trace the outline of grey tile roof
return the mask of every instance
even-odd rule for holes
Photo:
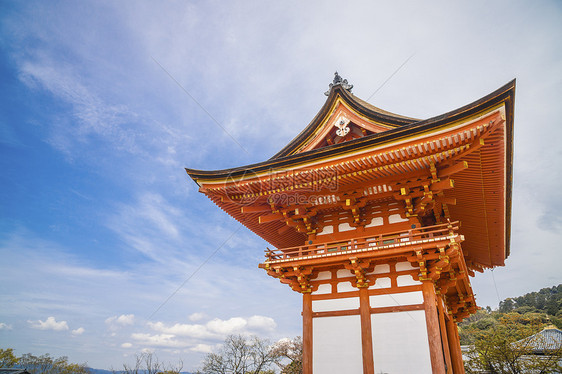
[[[548,351],[552,351],[562,349],[562,331],[558,329],[550,327],[552,328],[545,328],[540,332],[536,334],[518,341],[514,344],[519,345],[523,345],[529,348],[532,348],[533,352],[537,354],[541,354],[548,353]]]

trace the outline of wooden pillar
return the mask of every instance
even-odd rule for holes
[[[447,374],[452,374],[453,372],[450,349],[447,332],[445,318],[445,314],[441,297],[437,298],[437,303],[439,314],[439,322],[442,345],[447,370]]]
[[[450,318],[446,321],[446,325],[449,344],[451,354],[451,358],[453,370],[453,374],[465,374],[465,372],[462,357],[462,353],[460,345],[460,341],[458,333],[458,329],[456,324],[451,315]]]
[[[308,293],[303,293],[303,314],[302,312],[303,320],[303,374],[313,374],[313,363],[312,359],[313,347],[312,304],[312,296],[310,292]]]
[[[363,374],[374,374],[374,369],[373,346],[372,340],[371,317],[368,287],[359,287],[360,306],[361,328],[362,351],[363,367]]]
[[[434,286],[432,280],[424,280],[422,283],[422,289],[424,301],[426,322],[427,327],[432,371],[433,374],[445,374],[445,363],[443,358],[443,354],[441,342],[441,338],[439,328],[439,323],[437,309],[437,301]]]

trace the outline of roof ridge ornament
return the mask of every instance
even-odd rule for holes
[[[332,88],[338,85],[340,85],[346,90],[350,92],[353,87],[353,85],[348,83],[347,79],[343,79],[338,73],[337,70],[334,75],[333,83],[329,83],[329,90],[324,93],[328,97],[330,93]]]

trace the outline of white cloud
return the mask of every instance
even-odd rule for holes
[[[222,320],[224,319],[215,318],[204,324],[182,324],[178,323],[171,325],[167,325],[162,322],[149,322],[148,325],[151,329],[157,332],[157,334],[143,333],[135,333],[130,336],[139,344],[150,347],[182,348],[186,348],[190,351],[204,353],[210,353],[214,347],[221,344],[227,335],[234,334],[251,334],[256,333],[261,336],[269,334],[275,329],[276,324],[273,318],[257,315],[248,318],[238,317]],[[209,341],[217,343],[214,345],[208,343]]]
[[[190,321],[195,322],[199,321],[206,318],[207,317],[205,313],[197,312],[195,313],[193,313],[188,317]]]
[[[250,317],[248,320],[248,327],[253,330],[270,331],[274,330],[277,326],[273,318],[262,316],[255,315],[255,316]]]
[[[263,316],[256,315],[248,318],[236,317],[225,320],[217,318],[213,319],[205,324],[183,324],[177,323],[173,325],[169,326],[161,322],[154,323],[150,322],[148,324],[152,329],[161,333],[176,336],[198,339],[204,339],[221,340],[228,335],[241,333],[243,334],[256,332],[263,333],[268,333],[273,331],[277,325],[272,318]]]
[[[190,345],[186,342],[175,339],[175,335],[171,334],[163,334],[151,335],[147,333],[133,333],[131,336],[132,339],[136,340],[139,345],[143,345],[151,347],[176,348],[182,348],[187,347]]]
[[[132,343],[126,342],[120,345],[122,346],[120,347],[125,348],[130,348],[134,345]]]
[[[241,332],[248,324],[247,320],[243,318],[239,317],[234,317],[227,320],[223,320],[216,318],[210,321],[206,325],[207,329],[212,332],[221,335],[226,335]]]
[[[128,314],[126,315],[122,314],[124,315],[108,317],[105,321],[105,323],[111,327],[133,325],[135,317],[134,314]]]
[[[72,335],[82,335],[85,331],[86,330],[82,327],[78,327],[80,328],[71,331]]]
[[[216,336],[210,332],[204,325],[196,324],[175,324],[171,326],[166,326],[163,322],[158,322],[154,323],[148,322],[149,327],[156,331],[163,333],[170,334],[173,336],[177,335],[187,337],[203,339],[215,338]]]
[[[68,325],[66,321],[62,321],[58,322],[55,319],[55,317],[49,316],[46,321],[40,321],[42,320],[34,321],[29,321],[27,322],[31,324],[31,327],[35,329],[60,331],[67,330],[69,329]]]
[[[10,330],[12,329],[12,325],[11,325],[4,323],[0,323],[0,330]]]
[[[196,344],[194,347],[190,348],[191,351],[205,353],[210,353],[212,352],[214,347],[210,345],[206,344]]]

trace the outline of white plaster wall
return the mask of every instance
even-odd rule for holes
[[[344,269],[341,269],[337,270],[337,278],[341,278],[353,276],[353,274],[350,270]]]
[[[351,282],[347,281],[348,282],[339,282],[337,285],[337,292],[341,292],[356,291],[357,289],[352,286]]]
[[[322,284],[320,285],[319,285],[317,290],[312,292],[313,295],[322,294],[327,294],[331,293],[332,289],[331,285],[329,284]]]
[[[349,223],[345,222],[340,224],[339,224],[338,228],[339,232],[343,232],[348,231],[355,230],[356,228],[349,225]]]
[[[389,277],[386,277],[382,278],[377,278],[374,285],[372,285],[368,288],[373,289],[390,288],[391,286],[391,280]]]
[[[355,309],[359,308],[359,297],[355,297],[351,298],[344,298],[324,300],[312,300],[312,308],[313,312],[333,311],[342,310],[346,310]]]
[[[389,273],[390,271],[390,265],[388,264],[379,264],[381,265],[376,265],[373,270],[373,272],[367,274],[374,274]]]
[[[324,272],[319,272],[316,277],[311,279],[312,280],[324,280],[331,279],[331,272],[329,271],[322,271]]]
[[[355,315],[353,316],[324,317],[313,319],[313,373],[318,374],[363,374],[362,361],[361,330],[360,316]]]
[[[374,295],[369,297],[371,307],[385,307],[405,305],[423,304],[423,295],[421,291],[417,291],[415,292],[411,292],[399,293],[384,295]]]
[[[403,222],[407,222],[408,220],[401,217],[400,214],[393,214],[388,217],[389,221],[390,224],[395,223]]]
[[[408,374],[431,374],[431,366],[429,348],[425,318],[425,311],[415,311],[373,314],[371,317],[375,373]],[[321,373],[345,373],[348,371],[334,371],[328,370]]]
[[[374,217],[369,224],[365,225],[365,227],[369,227],[380,226],[384,224],[383,217]]]
[[[332,234],[334,231],[334,229],[332,225],[327,225],[329,226],[324,226],[321,232],[316,235],[320,236],[323,235]]]
[[[423,284],[419,281],[414,280],[412,276],[410,275],[402,275],[397,277],[397,284],[399,287],[413,285],[420,285]]]
[[[396,271],[403,271],[408,270],[419,269],[419,267],[413,267],[410,262],[406,262],[408,261],[404,262],[399,262],[395,264]]]

